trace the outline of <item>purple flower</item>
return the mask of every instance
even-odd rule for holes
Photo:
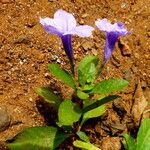
[[[123,36],[131,33],[129,32],[128,32],[124,24],[120,22],[119,22],[112,24],[106,19],[101,19],[103,20],[98,19],[95,23],[98,28],[106,33],[106,41],[104,51],[104,62],[108,62],[107,61],[110,57],[113,51],[115,44],[117,41],[119,36]]]
[[[95,29],[93,27],[86,25],[79,25],[78,27],[75,19],[73,15],[65,11],[60,9],[59,11],[58,9],[54,15],[54,18],[43,18],[45,19],[40,18],[40,23],[43,25],[46,32],[52,34],[57,34],[61,39],[66,53],[70,61],[71,65],[74,65],[74,60],[72,46],[71,37],[72,39],[72,34],[75,34],[81,37],[88,37],[92,35],[92,31]]]

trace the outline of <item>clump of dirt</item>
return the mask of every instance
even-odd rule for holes
[[[136,87],[139,81],[146,100],[150,100],[150,70],[148,66],[150,65],[150,20],[149,15],[150,1],[138,0],[117,0],[119,1],[107,0],[49,0],[0,0],[0,25],[1,23],[0,32],[0,100],[1,106],[6,107],[8,115],[11,116],[11,122],[7,129],[1,132],[0,133],[0,141],[3,142],[11,138],[24,128],[40,125],[47,125],[44,118],[39,111],[37,104],[38,97],[33,90],[37,87],[46,86],[50,86],[64,98],[70,96],[70,89],[55,79],[48,73],[47,68],[48,63],[54,62],[59,64],[64,68],[69,69],[69,63],[65,54],[60,40],[57,36],[46,34],[39,23],[39,17],[53,17],[54,12],[59,9],[63,9],[74,14],[79,24],[87,24],[93,26],[96,19],[101,18],[106,18],[114,22],[119,21],[124,22],[131,34],[120,39],[116,45],[114,53],[102,75],[101,79],[112,77],[122,77],[130,82],[130,85],[121,93],[122,99],[114,102],[108,105],[108,109],[105,115],[94,122],[88,122],[84,129],[90,137],[91,141],[99,147],[101,147],[105,150],[117,150],[121,149],[120,140],[118,137],[121,133],[130,131],[136,135],[134,120],[133,116],[131,115]],[[85,38],[73,37],[73,45],[76,64],[78,64],[83,57],[89,54],[98,55],[101,59],[103,58],[104,36],[100,31],[96,29],[92,38]],[[75,149],[67,143],[66,147],[69,149]],[[105,142],[109,143],[108,146]]]

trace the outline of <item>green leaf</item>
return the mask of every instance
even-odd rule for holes
[[[89,95],[88,94],[83,92],[79,90],[77,90],[77,95],[79,98],[85,100],[83,99],[88,99]]]
[[[82,86],[81,90],[82,88],[82,91],[88,91],[92,90],[94,86],[92,85],[84,84],[86,85]]]
[[[80,63],[78,69],[78,79],[80,84],[83,85],[86,83],[92,83],[95,79],[97,71],[96,72],[96,67],[98,63],[98,59],[99,60],[96,56],[88,56],[84,58]]]
[[[79,131],[76,133],[80,139],[86,142],[90,142],[88,137],[84,132],[80,131]]]
[[[100,106],[96,108],[86,112],[86,113],[83,114],[82,122],[81,123],[81,127],[88,119],[98,117],[102,115],[103,115],[106,110],[106,106],[105,105],[101,105],[103,106]]]
[[[66,100],[64,101],[60,104],[60,106],[58,112],[58,116],[59,124],[65,126],[72,126],[74,122],[76,122],[80,119],[82,111],[81,113],[81,111],[80,107],[74,103],[70,100]]]
[[[98,94],[108,94],[115,91],[121,90],[128,85],[128,81],[127,81],[123,79],[115,78],[117,79],[110,79],[101,81],[100,83],[95,86],[91,92],[91,93]]]
[[[90,105],[90,102],[88,106],[87,104],[86,106],[83,110],[84,113],[91,110],[96,108],[102,105],[114,100],[120,97],[116,95],[111,95],[106,97],[105,97],[99,100],[92,102]],[[88,102],[88,101],[87,100],[87,102]]]
[[[125,138],[125,144],[123,141],[124,147],[128,150],[136,150],[136,144],[134,140],[131,136],[127,134],[126,134],[121,135]]]
[[[89,106],[92,105],[96,101],[90,100],[90,99],[86,99],[83,101],[83,111],[84,113],[86,112],[84,110],[86,107],[88,108],[87,106]],[[87,111],[89,111],[88,109]],[[92,108],[93,109],[93,108]],[[91,109],[90,110],[91,110]]]
[[[92,144],[88,142],[84,142],[79,140],[77,140],[73,142],[73,145],[76,147],[86,150],[102,150],[98,148]]]
[[[56,77],[68,85],[74,89],[76,89],[75,83],[71,75],[64,69],[58,66],[60,65],[57,64],[49,64],[48,66],[48,70]]]
[[[38,126],[40,127],[34,127],[28,128],[19,133],[14,139],[12,143],[8,143],[7,145],[10,150],[53,150],[61,144],[69,135],[66,134],[62,132],[58,131],[58,129],[54,127]]]
[[[61,99],[61,98],[56,95],[49,89],[45,87],[43,87],[35,89],[36,93],[45,99],[45,101],[51,104],[54,104],[56,108],[58,108],[62,100]]]
[[[97,65],[99,60],[96,56],[90,55],[88,56],[87,56],[83,59],[81,61],[78,67],[78,70],[81,70],[85,68],[87,64],[94,63],[96,65]]]
[[[141,125],[138,132],[137,139],[137,149],[135,150],[150,150],[150,120],[148,117],[146,120],[145,118]]]

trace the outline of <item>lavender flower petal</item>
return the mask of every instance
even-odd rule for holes
[[[61,30],[60,26],[57,26],[56,21],[56,20],[49,18],[43,18],[45,19],[40,18],[40,22],[43,26],[46,32],[52,34],[56,34],[60,36],[63,34]]]
[[[131,33],[129,32],[128,32],[124,24],[120,22],[114,23],[116,24],[111,24],[110,21],[109,21],[106,19],[101,19],[103,20],[98,19],[95,23],[98,28],[106,33],[106,41],[104,51],[104,62],[106,62],[110,57],[113,51],[115,44],[117,41],[119,37],[119,36],[123,36]]]
[[[57,11],[56,12],[54,15],[54,19],[56,19],[60,20],[59,24],[58,25],[62,27],[62,32],[64,33],[68,31],[70,31],[75,28],[77,24],[75,19],[73,15],[61,9]]]
[[[81,37],[88,37],[92,35],[92,31],[95,29],[93,27],[86,25],[81,25],[76,27],[75,26],[74,30],[66,32],[65,34],[75,34]]]

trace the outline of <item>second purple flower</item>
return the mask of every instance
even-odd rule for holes
[[[117,41],[119,36],[123,36],[131,33],[129,32],[128,32],[124,24],[120,22],[119,22],[112,24],[106,19],[101,19],[103,20],[98,19],[95,23],[98,28],[106,33],[106,39],[104,51],[104,62],[105,64],[110,57],[113,51],[115,44]]]

